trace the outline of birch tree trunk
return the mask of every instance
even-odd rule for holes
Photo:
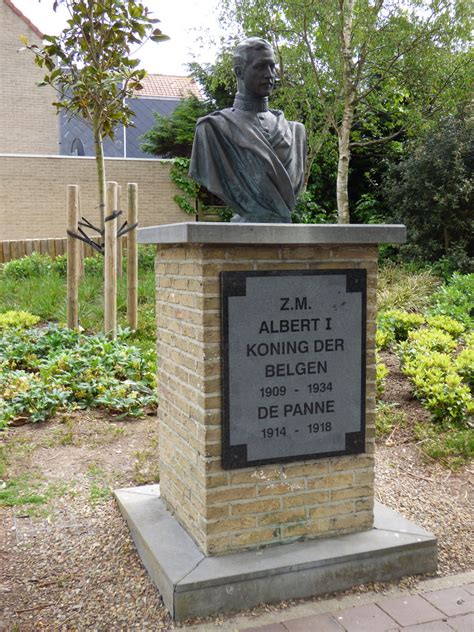
[[[341,49],[343,64],[342,98],[344,103],[342,121],[337,131],[338,135],[338,145],[339,153],[336,189],[337,197],[338,223],[350,223],[350,217],[348,187],[350,156],[350,137],[354,117],[355,97],[356,92],[352,41],[354,0],[340,0],[342,25],[341,40]]]
[[[338,161],[336,189],[337,199],[338,223],[346,224],[350,223],[350,216],[348,187],[350,156],[350,136],[353,114],[347,107],[349,111],[345,111],[342,124],[338,132]]]

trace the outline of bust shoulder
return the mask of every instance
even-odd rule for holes
[[[215,122],[218,119],[223,116],[230,116],[233,111],[234,113],[235,108],[225,108],[221,110],[217,110],[199,118],[196,123],[197,126],[203,124],[210,122],[211,123]]]

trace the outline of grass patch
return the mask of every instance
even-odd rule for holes
[[[22,505],[33,505],[45,504],[47,501],[47,496],[38,492],[39,483],[33,483],[28,475],[23,476],[5,481],[3,484],[3,489],[0,490],[0,506],[12,507]]]
[[[158,449],[158,440],[157,436],[150,439],[148,448],[134,453],[135,460],[134,465],[134,480],[135,484],[140,485],[158,483],[160,479],[159,472],[159,468],[157,455]]]
[[[112,491],[109,486],[105,485],[101,485],[96,483],[93,483],[89,491],[89,499],[92,504],[96,504],[107,501],[111,496]]]
[[[427,424],[417,423],[414,428],[415,435],[419,443],[419,446],[424,454],[430,458],[439,461],[448,468],[455,470],[468,463],[474,458],[474,432],[469,428],[464,428],[454,425],[443,427]]]
[[[64,323],[66,320],[67,294],[64,257],[59,257],[54,260],[46,256],[36,254],[5,264],[0,271],[0,298],[1,312],[27,310],[40,317],[41,321]],[[143,349],[153,349],[155,345],[155,315],[154,311],[155,281],[153,266],[154,250],[139,247],[138,321],[138,330],[133,335],[133,341]],[[102,259],[98,257],[86,258],[86,273],[79,286],[79,314],[80,324],[86,331],[99,332],[103,329],[103,288]],[[127,279],[125,270],[123,276],[117,280],[117,316],[118,326],[127,327]]]
[[[60,446],[72,445],[75,443],[74,428],[74,424],[73,420],[69,417],[63,417],[61,421],[61,427],[54,430],[51,444],[54,445],[62,445]]]
[[[398,408],[398,404],[382,402],[378,401],[376,408],[376,416],[375,420],[376,434],[376,438],[384,438],[391,434],[396,427],[401,427],[406,425],[406,416],[404,412]]]
[[[70,489],[67,483],[61,482],[56,482],[45,485],[40,481],[34,479],[31,474],[23,474],[23,475],[4,481],[0,490],[0,506],[13,507],[18,506],[43,505],[53,498],[62,497],[69,493]]]

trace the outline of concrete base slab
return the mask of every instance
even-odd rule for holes
[[[358,584],[395,579],[407,575],[431,572],[437,569],[437,541],[434,536],[383,505],[376,503],[374,528],[352,534],[275,546],[216,557],[206,557],[192,539],[167,510],[160,498],[158,484],[139,487],[118,490],[114,492],[120,509],[128,524],[140,557],[152,579],[159,589],[166,606],[175,620],[245,609],[261,603],[313,596],[344,590]]]

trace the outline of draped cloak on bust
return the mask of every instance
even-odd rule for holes
[[[272,222],[289,223],[296,199],[303,187],[306,150],[306,138],[304,126],[300,123],[286,121],[282,111],[270,110],[276,118],[276,123],[270,133],[266,133],[255,111],[227,108],[201,118],[197,122],[189,173],[193,178],[235,210],[244,222]]]

